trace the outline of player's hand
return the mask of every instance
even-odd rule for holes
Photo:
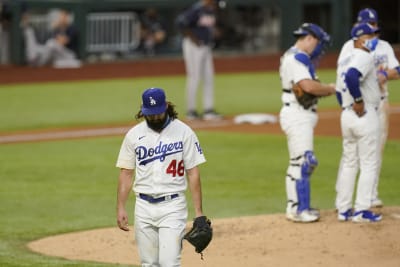
[[[329,83],[328,86],[328,96],[331,95],[336,94],[336,85],[333,83]]]
[[[378,81],[380,88],[381,92],[384,92],[384,86],[386,83],[388,79],[388,74],[386,70],[382,69],[378,71]]]
[[[124,231],[129,231],[128,224],[128,216],[125,210],[122,209],[117,211],[117,224],[120,229]]]
[[[366,113],[364,105],[364,102],[360,102],[358,103],[354,103],[352,107],[353,107],[354,112],[356,113],[358,117],[361,117]]]

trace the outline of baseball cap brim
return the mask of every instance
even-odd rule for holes
[[[147,116],[150,115],[157,115],[165,112],[167,108],[167,103],[164,104],[164,105],[157,107],[146,108],[142,106],[141,110],[143,115]]]

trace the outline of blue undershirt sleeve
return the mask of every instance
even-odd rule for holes
[[[362,75],[358,70],[354,68],[351,68],[346,72],[345,77],[345,82],[349,90],[355,101],[356,102],[362,100],[362,95],[360,89],[360,81],[359,79]]]

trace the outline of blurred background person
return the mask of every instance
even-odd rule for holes
[[[79,37],[78,30],[72,22],[72,16],[67,10],[55,10],[50,12],[51,36],[42,44],[38,41],[33,28],[29,21],[29,14],[25,13],[22,18],[21,24],[25,41],[25,50],[27,63],[32,66],[37,66],[52,65],[53,67],[66,68],[80,67],[82,62],[78,59]]]
[[[197,110],[197,93],[200,82],[203,82],[203,111],[202,118],[205,120],[218,120],[223,119],[221,115],[214,110],[214,74],[215,76],[212,50],[217,32],[216,27],[216,11],[219,1],[215,0],[200,0],[194,4],[178,16],[177,21],[178,26],[184,36],[182,44],[183,56],[185,63],[187,79],[186,84],[186,92],[187,110],[186,119],[200,119],[201,117]]]
[[[10,59],[10,33],[11,15],[10,4],[8,0],[0,0],[0,64],[8,64]]]
[[[146,55],[150,55],[151,56],[157,53],[158,50],[165,44],[167,37],[165,26],[157,10],[153,8],[150,8],[146,10],[141,18],[141,47]]]

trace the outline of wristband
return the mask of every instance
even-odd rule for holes
[[[359,103],[363,102],[363,100],[362,96],[355,98],[354,101],[355,103]]]
[[[378,73],[384,75],[386,79],[388,78],[388,74],[387,71],[386,71],[382,69],[378,71]]]

